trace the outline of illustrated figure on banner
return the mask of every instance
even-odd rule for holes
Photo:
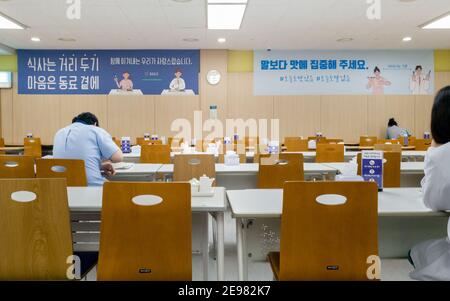
[[[371,93],[374,95],[384,95],[384,87],[387,86],[391,86],[392,83],[381,76],[381,70],[377,67],[375,67],[374,71],[374,75],[369,77],[368,78],[369,81],[366,87],[367,89],[371,89],[372,91]]]
[[[425,75],[422,73],[423,69],[421,65],[417,65],[414,72],[410,79],[410,89],[412,94],[415,95],[424,95],[429,94],[430,85],[431,77],[431,70]]]
[[[118,88],[124,91],[132,91],[133,89],[133,83],[131,79],[130,78],[130,73],[126,71],[122,74],[123,79],[119,82],[117,76],[114,77],[114,80]]]

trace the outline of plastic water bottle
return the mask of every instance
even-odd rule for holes
[[[427,140],[431,139],[431,133],[429,132],[424,132],[424,139],[428,139]]]
[[[408,146],[409,142],[409,137],[407,133],[404,133],[403,140],[404,138],[404,142],[403,144],[404,146]]]
[[[210,106],[209,110],[210,109],[209,113],[210,115],[210,119],[214,120],[217,119],[218,115],[217,110],[217,105],[210,105]]]

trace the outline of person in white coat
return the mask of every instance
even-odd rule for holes
[[[424,196],[424,202],[427,207],[435,211],[446,211],[450,210],[450,109],[450,86],[447,86],[438,92],[433,106],[432,113],[431,129],[433,137],[433,146],[427,151],[425,162],[425,176],[422,182],[422,188]],[[448,236],[441,239],[427,241],[416,246],[411,249],[409,258],[415,269],[410,275],[414,280],[424,280],[450,281],[450,220],[447,228]]]
[[[431,71],[427,72],[429,73],[425,75],[421,72],[423,72],[422,66],[417,66],[410,79],[410,89],[412,94],[415,95],[425,95],[429,94],[429,90],[431,85]]]

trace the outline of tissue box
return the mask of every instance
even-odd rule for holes
[[[239,155],[235,154],[226,154],[224,157],[224,161],[225,165],[230,166],[234,166],[239,165]]]

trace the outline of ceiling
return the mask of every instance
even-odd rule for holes
[[[206,0],[193,0],[187,3],[179,3],[172,0],[81,0],[81,20],[69,20],[66,16],[67,7],[66,0],[0,0],[0,12],[7,15],[28,26],[28,30],[0,30],[0,43],[15,49],[77,49],[176,49],[180,48],[223,49],[393,49],[425,48],[429,49],[450,48],[450,30],[423,31],[418,26],[450,11],[450,0],[382,0],[381,20],[368,20],[366,16],[368,5],[365,0],[250,0],[244,18],[241,29],[237,31],[206,30],[207,19]],[[407,43],[400,41],[406,36],[412,36],[414,41]],[[58,38],[74,38],[77,42],[61,42]],[[337,38],[354,38],[351,42],[337,42]],[[38,36],[42,41],[38,43],[29,41],[32,36]],[[225,37],[227,41],[224,45],[217,42],[218,37]],[[198,42],[185,42],[184,38],[196,38]]]

